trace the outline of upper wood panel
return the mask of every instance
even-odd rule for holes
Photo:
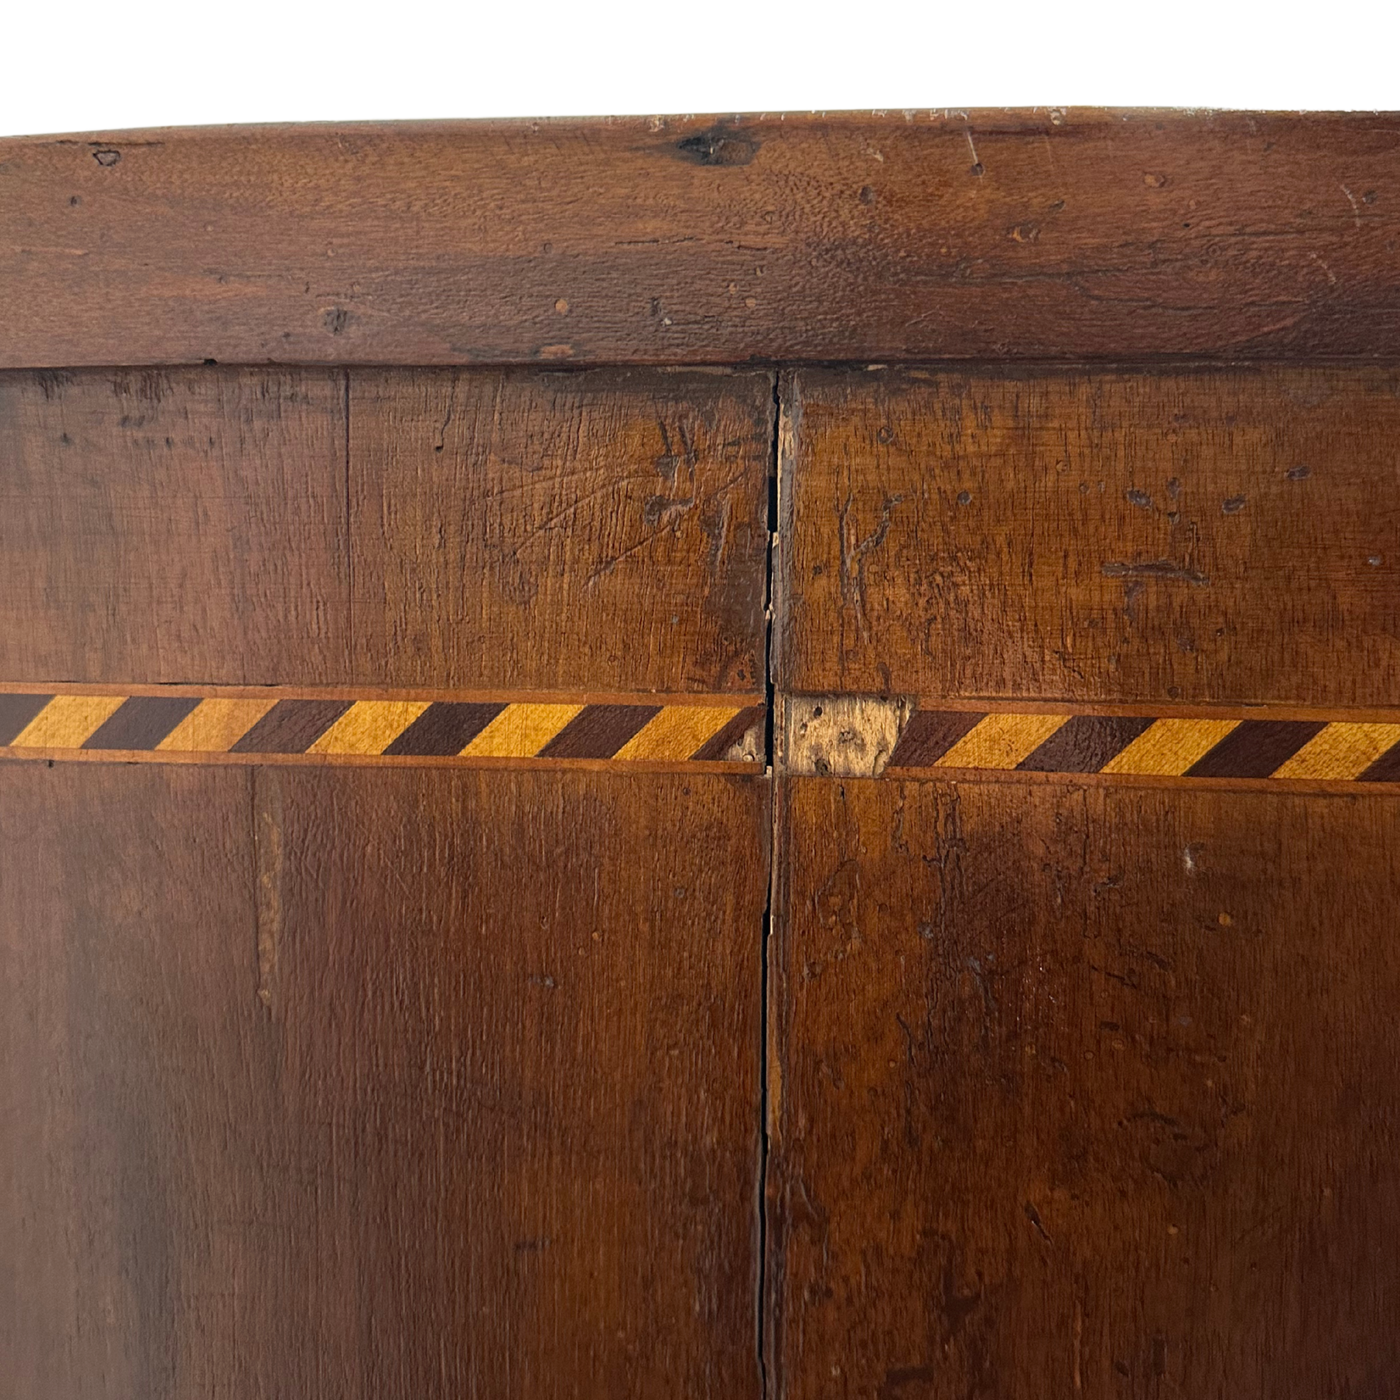
[[[1156,355],[1365,355],[1400,351],[1400,118],[1381,115],[1202,115],[1044,111],[219,129],[0,141],[0,366],[224,361],[345,363],[630,362]]]
[[[1400,376],[1390,370],[1274,368],[1136,373],[1084,369],[976,373],[801,371],[790,394],[783,483],[780,684],[795,691],[1115,702],[1388,706],[1400,691],[1400,633],[1395,604],[1400,578]]]
[[[450,687],[754,692],[762,687],[768,476],[775,408],[770,373],[366,370],[351,373],[351,521],[355,679],[362,683]]]
[[[434,690],[757,693],[762,687],[768,483],[774,420],[773,377],[768,371],[327,370],[218,367],[0,374],[0,682],[41,683],[414,686]]]
[[[345,384],[343,374],[325,370],[183,370],[0,375],[0,677],[7,681],[272,683],[291,680],[311,685],[346,679],[349,655]]]

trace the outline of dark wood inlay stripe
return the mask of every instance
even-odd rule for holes
[[[604,759],[609,758],[659,712],[660,706],[622,705],[592,705],[586,707],[547,744],[539,752],[539,757]]]
[[[1323,722],[1299,721],[1262,721],[1248,720],[1243,722],[1186,771],[1188,777],[1235,777],[1258,778],[1268,777],[1326,726]]]
[[[353,703],[347,700],[297,700],[281,700],[228,751],[235,753],[293,754],[305,752]]]
[[[920,710],[911,717],[898,741],[888,766],[892,768],[909,768],[931,766],[986,717],[983,713],[955,711],[948,712]]]
[[[196,697],[132,697],[127,699],[97,730],[82,746],[86,749],[141,751],[154,749],[200,702]]]
[[[1400,743],[1397,743],[1359,775],[1359,781],[1368,782],[1400,782]]]
[[[1082,773],[1097,772],[1153,723],[1152,718],[1075,715],[1017,766],[1027,771]]]
[[[741,711],[691,755],[691,761],[721,761],[731,748],[742,741],[746,734],[757,724],[763,721],[765,713],[764,706],[752,706]]]
[[[0,746],[10,745],[14,740],[54,696],[48,694],[35,695],[27,694],[0,694]]]
[[[503,704],[493,703],[435,702],[384,750],[385,755],[402,756],[449,756],[457,754],[507,707]]]

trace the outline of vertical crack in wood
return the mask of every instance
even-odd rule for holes
[[[769,789],[768,896],[763,915],[760,953],[759,1136],[759,1161],[757,1179],[757,1217],[758,1239],[755,1306],[756,1356],[762,1393],[767,1398],[770,1389],[767,1362],[768,1211],[767,1207],[770,1092],[768,1065],[770,1061],[769,964],[778,858],[777,809],[774,790],[775,691],[774,662],[777,604],[775,582],[781,539],[779,527],[780,462],[785,417],[784,406],[787,376],[779,371],[773,378],[772,413],[772,436],[767,487],[767,515],[768,547],[766,554],[764,664],[765,717],[764,722],[764,763]]]

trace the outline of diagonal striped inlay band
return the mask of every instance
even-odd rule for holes
[[[763,766],[764,706],[744,697],[674,697],[598,703],[587,699],[391,698],[178,688],[156,693],[100,693],[94,686],[71,691],[56,687],[39,692],[0,691],[0,756],[179,761],[480,761],[511,759],[564,763],[579,761],[661,765],[702,764],[749,771]]]
[[[1344,720],[1160,717],[926,710],[915,710],[905,723],[885,771],[967,769],[1076,774],[1092,773],[1165,777],[1400,782],[1400,723],[1367,723]]]

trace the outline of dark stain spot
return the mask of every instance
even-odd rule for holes
[[[1179,565],[1169,559],[1138,562],[1110,561],[1101,565],[1101,573],[1107,578],[1145,578],[1184,582],[1203,587],[1209,585],[1209,577],[1187,566]]]
[[[683,139],[675,144],[680,155],[696,164],[707,166],[730,167],[747,165],[753,161],[759,148],[758,142],[738,132],[727,134],[719,130],[712,129]]]
[[[924,1391],[936,1384],[940,1378],[940,1372],[933,1366],[911,1366],[886,1369],[884,1378],[877,1391],[878,1400],[893,1400],[911,1387]]]
[[[1300,464],[1289,469],[1286,474],[1287,479],[1293,481],[1300,481],[1308,479],[1311,475],[1311,470],[1309,466],[1305,464]]]
[[[342,334],[347,328],[351,319],[350,313],[345,308],[337,307],[325,313],[323,321],[326,328],[334,337]]]
[[[70,206],[75,207],[81,205],[82,201],[80,196],[75,195],[70,198],[69,202]]]
[[[1153,504],[1151,496],[1147,493],[1137,488],[1129,488],[1124,494],[1127,501],[1138,508],[1150,510]]]
[[[869,184],[861,187],[858,197],[861,203],[868,206],[874,203],[876,197],[873,189]]]
[[[1362,196],[1362,201],[1368,205],[1373,205],[1377,202],[1378,196],[1376,190],[1372,189],[1364,192]]]
[[[1243,510],[1246,504],[1246,498],[1243,494],[1226,499],[1222,505],[1222,513],[1229,515],[1237,514]]]
[[[957,496],[957,503],[962,506],[969,505],[972,498],[970,492],[963,490]]]
[[[93,159],[101,166],[109,168],[118,164],[122,158],[120,151],[113,149],[100,149],[93,152]]]
[[[1181,483],[1179,478],[1173,477],[1167,482],[1167,491],[1170,498],[1174,500],[1179,499],[1181,488]]]

